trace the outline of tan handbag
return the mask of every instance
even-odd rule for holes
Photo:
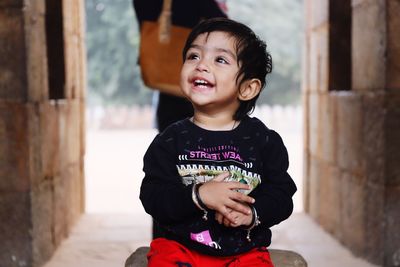
[[[191,30],[188,28],[177,26],[171,24],[171,10],[172,0],[164,0],[161,14],[158,21],[143,21],[141,27],[140,55],[139,56],[140,60],[141,74],[145,85],[152,89],[177,96],[183,96],[180,87],[180,72],[182,65],[182,50],[187,37]]]

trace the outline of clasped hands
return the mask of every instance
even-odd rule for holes
[[[249,205],[254,203],[255,199],[237,191],[239,189],[243,189],[247,190],[250,189],[248,185],[238,182],[232,181],[223,181],[230,175],[228,171],[217,176],[213,179],[205,183],[199,187],[199,194],[202,201],[208,208],[216,211],[215,219],[221,224],[223,224],[228,227],[237,227],[242,225],[247,226],[251,224],[253,216],[252,211]]]

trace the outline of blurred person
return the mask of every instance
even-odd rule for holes
[[[227,6],[226,5],[226,0],[172,0],[172,21],[174,25],[190,28],[193,28],[201,19],[217,17],[226,17]],[[157,129],[161,132],[170,124],[186,117],[193,115],[193,109],[191,105],[186,99],[157,91],[158,96],[155,101],[156,105],[156,119]],[[156,21],[160,15],[162,9],[163,1],[161,0],[133,0],[133,5],[139,25],[139,29],[143,20]]]

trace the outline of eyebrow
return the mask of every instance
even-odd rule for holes
[[[215,51],[224,53],[229,54],[232,58],[236,59],[236,55],[230,50],[222,48],[220,48],[216,47],[218,48],[213,48],[214,51],[215,49]],[[203,46],[194,44],[193,44],[189,47],[192,48],[196,48],[202,50]]]

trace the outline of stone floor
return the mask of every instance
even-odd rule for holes
[[[123,266],[125,260],[137,247],[148,245],[150,240],[150,226],[151,222],[148,216],[141,214],[85,214],[73,230],[70,237],[64,241],[51,260],[44,267],[106,267]],[[320,228],[313,220],[303,213],[295,213],[288,220],[277,226],[273,227],[273,235],[272,248],[276,248],[295,251],[299,253],[306,259],[309,267],[370,267],[374,266],[354,256],[334,239]]]
[[[87,133],[87,150],[85,159],[86,177],[86,212],[73,229],[69,238],[65,240],[48,263],[43,267],[106,267],[123,266],[125,260],[137,247],[148,245],[151,237],[151,219],[144,211],[138,199],[139,189],[142,175],[141,168],[144,151],[156,133],[154,130],[127,131],[89,131]],[[277,226],[273,227],[273,239],[271,247],[296,251],[306,259],[310,267],[370,267],[374,266],[354,256],[334,239],[320,228],[313,220],[302,212],[302,183],[301,178],[302,154],[301,149],[302,138],[300,132],[281,132],[282,136],[285,142],[291,157],[291,165],[289,171],[294,178],[299,190],[294,199],[296,212],[286,221]]]

